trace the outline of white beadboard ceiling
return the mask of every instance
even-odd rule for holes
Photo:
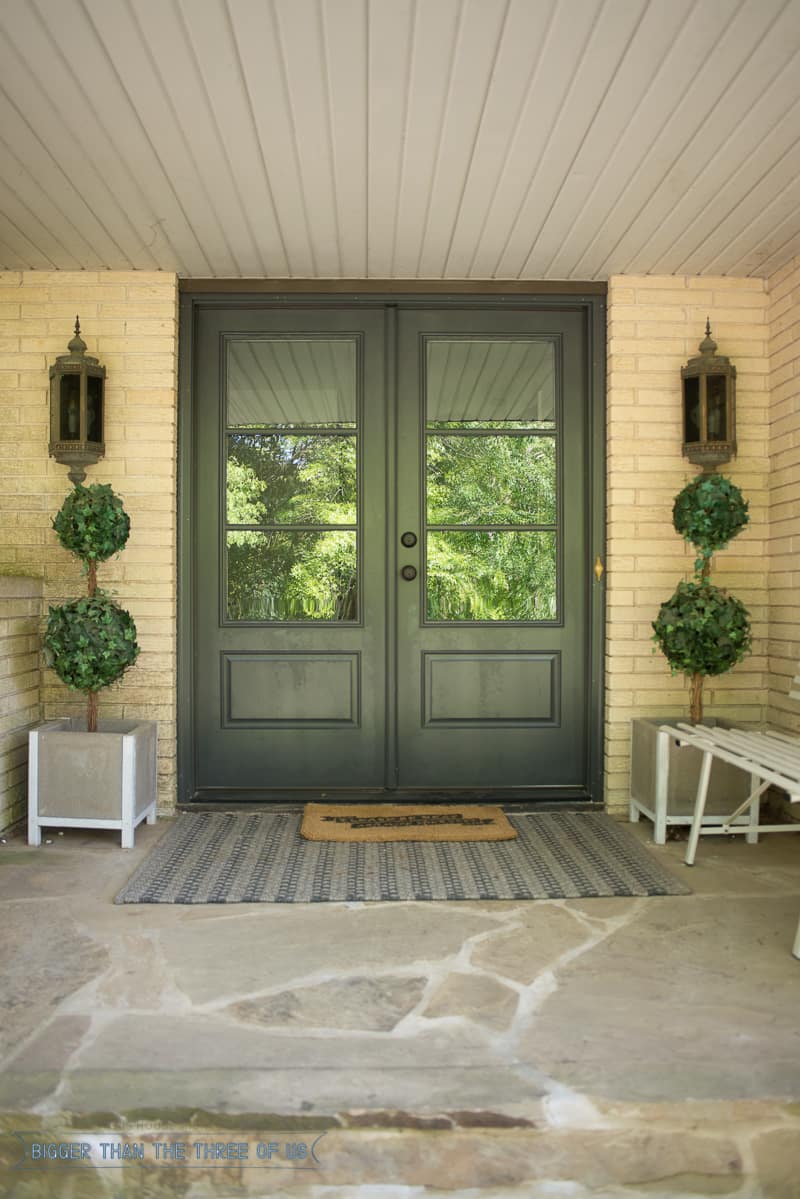
[[[0,4],[0,267],[8,269],[163,269],[198,278],[602,280],[615,273],[768,275],[800,252],[800,0],[3,0]]]

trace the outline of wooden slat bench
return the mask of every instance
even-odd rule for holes
[[[800,738],[777,732],[729,729],[680,723],[674,726],[666,725],[661,727],[681,745],[693,745],[703,755],[685,863],[693,866],[700,836],[746,833],[748,841],[756,841],[759,833],[776,832],[800,832],[800,822],[761,824],[759,820],[759,799],[772,784],[787,792],[792,802],[800,802]],[[751,790],[747,798],[718,825],[702,825],[712,764],[715,759],[725,761],[749,773]],[[793,947],[794,956],[800,958],[800,923]],[[734,823],[749,807],[750,819],[747,824]]]

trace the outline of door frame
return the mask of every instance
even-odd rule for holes
[[[485,284],[402,281],[328,281],[182,280],[180,285],[179,326],[177,526],[177,719],[178,805],[196,803],[194,671],[195,605],[195,560],[192,550],[192,523],[197,482],[194,443],[194,364],[196,355],[198,313],[213,308],[326,308],[351,307],[494,308],[527,307],[533,311],[567,309],[583,313],[587,375],[586,467],[590,508],[586,578],[592,579],[592,564],[598,556],[605,561],[605,474],[606,284],[491,282]],[[586,703],[588,726],[588,785],[593,805],[604,801],[603,740],[604,694],[605,578],[591,580],[587,621],[590,649]],[[394,378],[387,378],[387,400],[394,404]],[[389,694],[387,716],[391,716],[396,697]],[[395,347],[387,341],[387,362]]]

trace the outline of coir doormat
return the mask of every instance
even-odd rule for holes
[[[347,805],[310,803],[305,806],[300,831],[301,836],[310,840],[361,842],[377,842],[415,840],[426,841],[490,841],[514,839],[518,834],[500,807],[436,805],[407,805],[373,804]]]
[[[508,816],[517,834],[515,840],[490,842],[396,841],[374,843],[310,841],[300,836],[300,813],[238,812],[180,814],[117,896],[116,903],[222,904],[227,903],[290,903],[426,900],[515,900],[575,897],[677,895],[690,893],[625,827],[599,812],[554,812]]]

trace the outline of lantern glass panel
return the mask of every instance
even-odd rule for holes
[[[89,376],[87,380],[87,440],[100,443],[103,439],[102,414],[103,381],[101,377]]]
[[[684,442],[689,443],[699,442],[701,438],[700,413],[699,380],[696,376],[684,379]]]
[[[59,405],[59,437],[61,441],[80,440],[80,376],[76,374],[66,374],[61,377],[60,382]]]
[[[707,404],[707,435],[709,441],[727,441],[726,388],[726,377],[722,375],[708,375],[706,382]]]

